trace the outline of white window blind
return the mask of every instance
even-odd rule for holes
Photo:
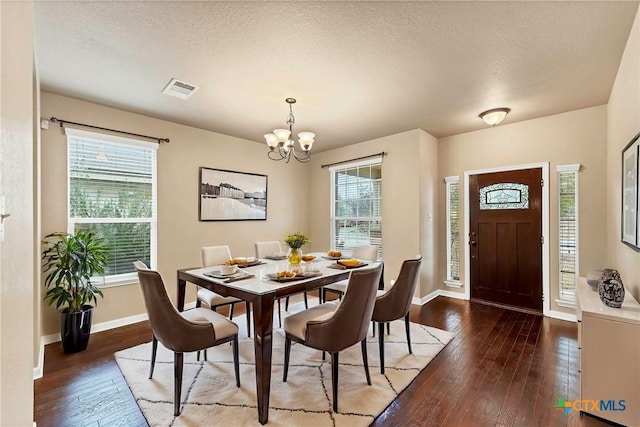
[[[70,129],[66,129],[68,144],[68,215],[69,233],[81,229],[90,229],[103,238],[104,242],[110,249],[108,264],[105,270],[105,284],[115,284],[136,279],[133,261],[140,260],[149,265],[155,265],[156,223],[156,153],[157,145],[138,141]]]
[[[460,282],[460,241],[459,228],[460,224],[459,199],[459,176],[455,176],[445,178],[446,192],[446,224],[447,246],[447,282]]]
[[[332,197],[331,230],[331,241],[332,249],[343,251],[349,254],[354,247],[362,246],[375,245],[379,247],[379,259],[382,255],[382,162],[378,159],[338,166],[330,168],[331,175]]]
[[[558,166],[559,211],[559,300],[571,303],[575,302],[575,289],[578,273],[578,173],[580,165],[570,165],[566,166]]]

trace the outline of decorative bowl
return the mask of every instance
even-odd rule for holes
[[[227,265],[225,264],[219,266],[220,273],[223,275],[230,275],[236,273],[239,267],[235,264],[231,265]]]

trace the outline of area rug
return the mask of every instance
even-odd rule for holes
[[[320,352],[296,343],[292,345],[288,379],[286,383],[282,381],[284,353],[284,331],[274,328],[273,343],[272,376],[268,426],[367,426],[407,387],[418,374],[454,337],[451,333],[411,322],[411,336],[413,355],[408,353],[403,320],[391,323],[391,335],[385,335],[385,374],[381,375],[377,337],[368,334],[368,358],[373,386],[367,386],[359,344],[340,353],[339,369],[338,414],[332,411],[331,371],[330,356],[324,362]],[[197,361],[195,353],[185,354],[182,393],[182,414],[176,418],[173,414],[173,353],[159,345],[153,379],[148,379],[151,349],[150,342],[115,353],[116,360],[141,410],[150,426],[259,426],[256,400],[253,340],[242,330],[239,346],[241,388],[235,387],[231,347],[224,344],[208,350],[208,361]],[[240,325],[246,324],[243,318],[233,319]]]

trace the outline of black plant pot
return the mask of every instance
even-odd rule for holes
[[[60,325],[61,337],[64,353],[75,353],[86,350],[90,336],[93,309],[93,305],[84,305],[82,312],[69,313],[67,308],[60,313]]]

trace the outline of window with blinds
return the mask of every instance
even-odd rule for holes
[[[447,247],[447,282],[460,282],[460,241],[459,228],[460,224],[459,199],[459,176],[454,176],[445,178],[446,190],[446,225]]]
[[[575,303],[575,289],[578,273],[578,175],[579,165],[573,166],[558,166],[559,210],[559,295],[560,301],[565,301],[571,303]]]
[[[378,258],[382,257],[382,215],[381,208],[382,196],[381,192],[382,180],[382,162],[378,159],[331,168],[332,203],[331,226],[331,240],[332,248],[349,254],[354,247],[374,245],[379,247]]]
[[[66,128],[68,147],[68,221],[69,233],[81,229],[90,229],[102,237],[110,250],[104,284],[129,283],[136,278],[133,261],[139,260],[148,265],[155,265],[156,219],[155,211],[156,153],[157,145],[128,139],[97,134]]]

